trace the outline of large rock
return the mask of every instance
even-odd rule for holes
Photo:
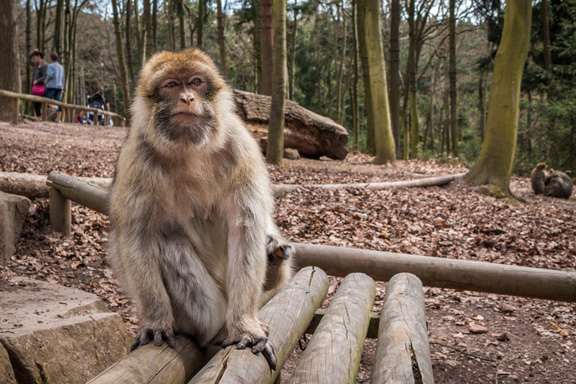
[[[19,240],[25,219],[28,213],[31,203],[29,199],[21,196],[8,194],[0,191],[0,265],[6,265],[9,259],[16,252],[16,245]]]
[[[8,353],[7,352],[4,347],[0,343],[0,383],[11,384],[16,384],[15,374],[12,368]]]
[[[132,339],[118,314],[108,312],[104,303],[96,296],[89,293],[44,282],[20,278],[13,278],[8,285],[4,283],[0,295],[0,326],[4,331],[0,336],[0,342],[8,353],[15,376],[19,383],[47,382],[52,383],[84,383],[127,354]]]
[[[318,158],[325,156],[339,160],[344,160],[348,153],[347,143],[348,135],[346,129],[329,118],[315,113],[299,105],[295,102],[287,100],[285,110],[284,147],[297,149],[301,156],[312,158]],[[271,97],[238,90],[234,90],[234,97],[239,114],[258,141],[262,149],[265,150],[268,136],[268,128],[271,104]]]

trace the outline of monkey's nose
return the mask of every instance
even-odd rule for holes
[[[180,97],[180,100],[187,104],[189,104],[193,102],[195,98],[193,94],[194,93],[182,93]]]

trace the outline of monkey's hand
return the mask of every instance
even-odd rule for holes
[[[243,333],[239,338],[228,337],[221,345],[223,349],[231,345],[236,344],[237,349],[244,349],[247,347],[252,347],[252,353],[257,354],[261,352],[264,357],[272,370],[276,370],[277,364],[277,358],[273,347],[268,341],[268,337],[256,337],[247,333]]]
[[[130,353],[136,349],[140,346],[146,345],[153,341],[154,345],[161,346],[164,339],[169,347],[174,348],[176,343],[174,334],[171,330],[167,330],[147,328],[142,328],[138,333],[133,344],[130,349]]]
[[[274,256],[281,259],[286,260],[293,256],[295,250],[293,246],[280,237],[275,235],[267,235],[267,239],[266,250],[270,260],[272,260],[272,256]]]

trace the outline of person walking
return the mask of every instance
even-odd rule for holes
[[[65,76],[64,75],[64,69],[58,61],[58,56],[56,52],[52,52],[50,55],[51,63],[47,67],[45,83],[46,87],[45,97],[61,102],[62,100],[62,93],[64,89]],[[61,122],[61,117],[62,109],[59,105],[56,117],[56,122],[59,123]]]
[[[39,96],[44,96],[45,92],[45,82],[47,67],[47,65],[43,58],[44,56],[42,52],[36,50],[31,53],[31,60],[34,64],[34,68],[33,85],[32,94]],[[33,102],[33,106],[35,114],[38,121],[41,114],[41,102]]]

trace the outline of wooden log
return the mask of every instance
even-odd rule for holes
[[[4,90],[0,90],[0,97],[7,97],[13,99],[21,99],[27,101],[37,102],[42,103],[42,120],[46,121],[47,117],[47,104],[55,105],[64,108],[75,108],[79,110],[90,112],[98,112],[103,114],[107,116],[111,116],[119,118],[125,121],[125,118],[120,115],[116,113],[105,111],[95,108],[70,104],[65,103],[39,96],[17,93],[9,91]]]
[[[370,314],[373,304],[376,290],[374,280],[364,274],[355,273],[349,275],[343,280],[326,313],[312,337],[298,363],[288,383],[298,384],[303,383],[331,384],[336,383],[354,383],[356,378],[367,330],[370,320]]]
[[[426,323],[423,289],[421,281],[412,274],[403,273],[393,276],[387,287],[380,321],[379,334],[372,372],[371,383],[417,383],[430,384],[434,383]]]
[[[310,266],[298,272],[287,286],[271,299],[258,314],[263,323],[268,324],[270,328],[269,341],[274,348],[278,359],[278,365],[276,370],[271,370],[263,356],[253,354],[250,349],[237,350],[235,346],[231,346],[219,352],[190,382],[190,384],[199,383],[205,384],[210,383],[230,384],[245,383],[255,384],[262,383],[273,383],[280,373],[282,367],[312,318],[315,310],[321,303],[327,293],[328,285],[328,278],[322,270]]]
[[[47,178],[46,176],[25,173],[9,172],[0,172],[0,191],[7,193],[23,196],[30,198],[35,198],[48,197],[49,193],[49,188],[46,184]],[[112,178],[97,178],[77,177],[75,178],[102,188],[108,188],[112,182]]]
[[[292,101],[286,99],[284,138],[284,148],[294,148],[303,156],[313,158],[324,156],[341,160],[347,156],[348,152],[347,144],[348,136],[346,129],[329,118],[315,113],[306,109]],[[271,97],[238,90],[234,90],[234,97],[238,112],[265,152],[268,135],[268,126],[270,113]]]
[[[49,187],[58,189],[62,194],[65,197],[104,214],[108,212],[108,192],[107,190],[85,182],[60,172],[52,172],[48,177],[46,182]]]
[[[67,237],[71,237],[71,201],[64,196],[60,190],[52,188],[50,190],[49,209],[50,223],[54,230],[63,234]]]
[[[294,243],[298,255],[297,260],[299,267],[310,266],[317,266],[323,269],[329,274],[337,276],[345,276],[350,273],[357,272],[365,273],[376,280],[387,281],[395,274],[403,272],[413,273],[421,279],[425,286],[475,291],[509,295],[576,302],[576,272],[570,272],[496,264],[484,262],[459,260],[347,248]],[[99,203],[93,208],[105,214],[108,200],[108,192],[87,183],[84,187],[87,196]],[[84,203],[75,199],[83,196],[66,196],[82,204]]]
[[[366,336],[366,338],[372,339],[376,339],[378,336],[378,331],[380,316],[379,312],[370,312],[370,320]],[[314,334],[318,326],[326,313],[327,309],[319,308],[316,312],[313,318],[305,332],[306,334],[310,335]]]
[[[175,384],[183,384],[188,382],[206,363],[219,349],[214,347],[201,349],[197,347],[193,341],[183,336],[178,336],[175,347],[171,348],[164,344],[159,347],[150,344],[140,347],[122,359],[88,382],[88,384],[131,384],[135,383],[144,384],[162,384],[166,383]]]
[[[330,275],[343,276],[353,272],[362,272],[379,281],[388,281],[393,275],[403,272],[413,273],[420,278],[425,286],[459,289],[508,295],[576,302],[576,272],[572,272],[506,265],[475,261],[459,260],[375,251],[338,247],[292,243],[296,249],[298,267],[311,266],[318,266]]]
[[[426,187],[435,186],[439,186],[447,184],[454,180],[458,179],[465,175],[464,173],[460,174],[449,175],[411,180],[390,182],[374,183],[333,184],[310,184],[306,185],[296,184],[280,184],[274,185],[275,191],[276,194],[283,193],[292,192],[300,188],[319,189],[331,190],[340,189],[356,189],[379,190],[394,188]]]

